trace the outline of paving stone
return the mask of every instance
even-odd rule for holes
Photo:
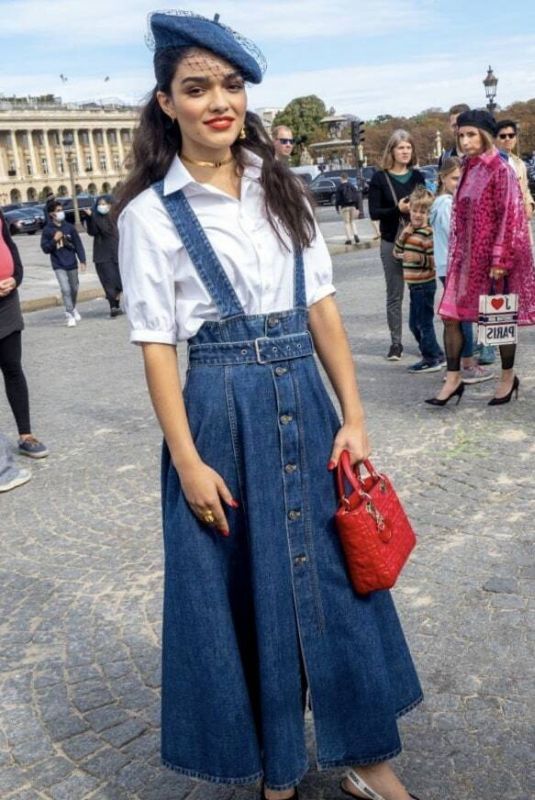
[[[96,778],[81,772],[75,772],[66,779],[48,789],[48,793],[52,800],[82,800],[90,795],[98,786],[100,781]]]
[[[106,748],[95,755],[86,760],[82,764],[83,768],[89,773],[105,779],[111,778],[126,764],[132,759],[128,756],[123,754],[111,748]]]
[[[518,581],[512,578],[506,578],[494,577],[485,582],[483,589],[488,592],[498,593],[515,594],[518,589]]]
[[[37,433],[50,445],[51,457],[33,465],[32,483],[2,497],[2,549],[0,567],[0,797],[10,800],[54,800],[58,798],[97,800],[257,800],[258,788],[217,786],[199,783],[165,769],[160,763],[159,719],[162,553],[159,495],[159,433],[145,388],[139,350],[128,345],[126,319],[108,320],[104,300],[85,304],[83,323],[73,331],[65,330],[60,308],[26,315],[24,357]],[[531,704],[535,677],[532,644],[535,625],[535,579],[531,522],[535,517],[535,426],[535,329],[523,329],[517,365],[524,389],[518,400],[492,414],[485,404],[493,391],[490,383],[468,388],[459,407],[433,411],[422,402],[439,388],[441,375],[412,377],[404,369],[418,354],[407,330],[404,339],[407,356],[397,365],[383,359],[388,346],[384,308],[384,280],[377,249],[335,258],[335,283],[357,363],[376,465],[392,476],[419,535],[419,544],[393,593],[426,691],[426,703],[401,721],[405,749],[396,768],[417,796],[442,800],[533,800],[534,748]],[[310,771],[302,785],[302,800],[338,800],[338,772]],[[8,406],[0,403],[0,430],[16,435]],[[307,740],[312,751],[312,725],[307,715]]]
[[[93,753],[102,747],[103,743],[102,739],[93,733],[88,732],[71,738],[61,742],[61,747],[67,756],[74,762],[79,762],[85,757]]]
[[[61,781],[73,772],[73,766],[71,762],[59,756],[56,756],[35,766],[28,770],[28,775],[31,785],[40,790],[51,786]]]
[[[102,733],[102,738],[115,747],[120,748],[139,737],[147,728],[147,724],[135,719],[130,720],[108,729]]]

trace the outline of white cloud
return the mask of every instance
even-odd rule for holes
[[[385,113],[393,115],[410,116],[429,107],[441,107],[445,109],[457,102],[466,102],[475,107],[484,106],[485,99],[482,81],[486,72],[486,62],[483,66],[475,47],[472,55],[463,52],[462,58],[456,53],[437,53],[431,58],[424,56],[402,61],[369,66],[361,65],[305,71],[273,76],[267,74],[263,84],[253,89],[252,98],[256,106],[283,106],[296,96],[315,94],[322,98],[328,107],[333,105],[339,113],[353,113],[366,119]],[[525,100],[535,97],[535,73],[532,68],[535,51],[535,35],[488,41],[488,50],[492,55],[492,61],[499,79],[497,100],[503,107],[517,100]]]
[[[249,0],[220,0],[218,7],[223,22],[254,39],[269,40],[295,40],[352,35],[359,37],[389,33],[431,25],[436,19],[433,10],[435,4],[430,0],[334,0],[327,4],[324,0],[258,0],[252,4]],[[36,0],[2,0],[2,37],[23,36],[43,36],[52,47],[57,42],[78,47],[87,44],[140,44],[147,27],[147,11],[151,9],[145,0],[116,0],[112,3],[107,0],[56,0],[52,2]],[[197,13],[212,16],[214,12],[214,0],[197,0],[192,9]],[[160,10],[173,9],[177,3],[163,1],[157,4]]]

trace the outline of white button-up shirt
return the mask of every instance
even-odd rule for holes
[[[119,260],[126,308],[131,328],[130,341],[172,344],[193,337],[205,320],[218,320],[218,311],[190,258],[173,223],[155,191],[150,187],[134,198],[122,212],[119,219]],[[195,181],[178,157],[174,159],[164,179],[165,195],[182,189],[217,255],[247,315],[264,314],[291,309],[294,304],[294,256],[292,250],[282,246],[266,217],[264,193],[260,183],[261,160],[249,151],[241,185],[241,199],[234,198],[212,186]],[[318,225],[312,245],[303,252],[305,271],[307,305],[312,305],[335,291],[332,282],[332,262]]]

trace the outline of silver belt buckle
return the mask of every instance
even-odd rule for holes
[[[255,351],[256,353],[257,362],[260,364],[264,365],[268,363],[267,361],[263,361],[261,355],[259,342],[262,339],[258,338],[254,340]],[[264,339],[267,337],[262,337],[260,338]]]

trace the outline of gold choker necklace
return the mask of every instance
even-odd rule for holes
[[[230,157],[220,161],[209,161],[195,160],[190,158],[183,154],[181,154],[180,159],[190,164],[201,167],[214,168],[218,168],[224,165],[230,164],[234,159],[234,155],[231,154]]]

